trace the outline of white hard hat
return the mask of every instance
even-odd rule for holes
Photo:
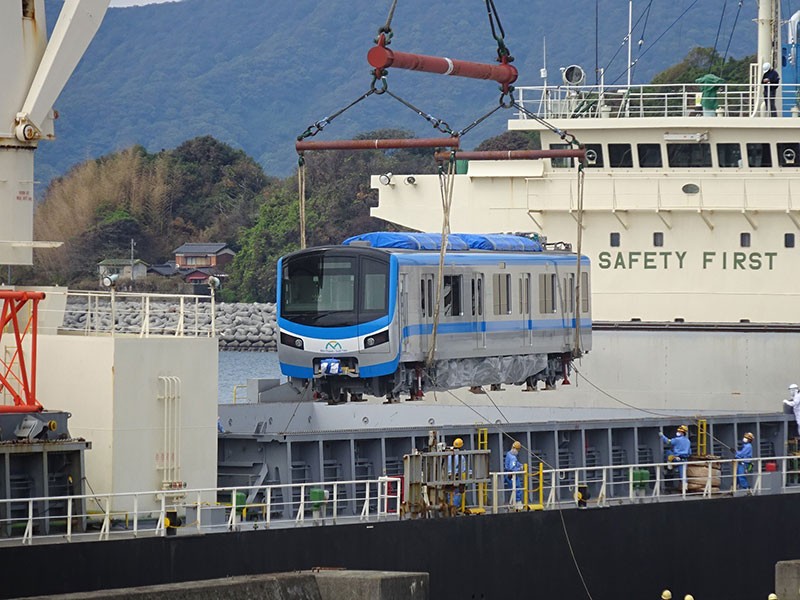
[[[762,66],[762,71],[765,73],[771,69],[771,65],[769,62],[765,62]]]
[[[793,389],[798,389],[798,385],[793,383],[793,384],[790,385],[788,389],[792,390]]]

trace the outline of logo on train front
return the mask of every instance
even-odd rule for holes
[[[337,341],[330,341],[325,345],[325,350],[330,351],[341,351],[342,349],[342,345]]]

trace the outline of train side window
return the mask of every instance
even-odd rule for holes
[[[719,165],[721,168],[740,167],[742,166],[741,148],[739,143],[719,143],[717,146],[717,156]]]
[[[769,143],[747,143],[746,145],[748,161],[748,166],[758,168],[767,168],[772,167],[771,147]]]
[[[427,280],[427,304],[429,308],[429,316],[433,316],[435,313],[434,299],[433,290],[433,279],[430,275]]]
[[[563,294],[565,311],[569,313],[573,313],[575,309],[574,273],[570,273],[565,276],[563,281],[564,285]]]
[[[556,282],[556,274],[541,274],[539,277],[539,289],[540,293],[539,312],[542,314],[554,313],[556,309],[556,293],[557,289]]]
[[[530,277],[528,274],[523,274],[519,279],[519,314],[526,315],[530,313]]]
[[[474,316],[476,315],[477,307],[476,284],[476,279],[473,277],[471,280],[471,315]]]
[[[443,289],[444,301],[444,316],[458,316],[462,315],[462,275],[445,275],[443,279],[444,291]]]
[[[632,168],[633,166],[631,146],[630,144],[608,144],[609,161],[611,168]]]
[[[480,275],[477,280],[477,297],[478,315],[481,316],[483,315],[483,289],[482,283],[483,279]]]
[[[511,280],[510,274],[493,274],[493,303],[495,315],[510,314]]]
[[[581,295],[581,313],[589,313],[589,272],[581,272],[581,283],[580,287]]]
[[[426,285],[424,277],[421,282],[420,294],[421,308],[421,313],[423,317],[427,316],[426,310],[427,306],[426,301]]]
[[[794,248],[795,246],[795,234],[793,233],[788,233],[784,234],[784,246],[787,248]]]
[[[648,143],[644,143],[640,144],[637,144],[637,151],[640,168],[659,168],[663,167],[662,160],[661,148],[660,144]]]

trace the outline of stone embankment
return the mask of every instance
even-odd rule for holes
[[[211,302],[186,301],[183,305],[174,301],[152,300],[147,303],[141,300],[116,300],[113,307],[107,299],[89,302],[84,299],[69,300],[61,329],[68,331],[82,331],[88,334],[108,334],[113,329],[116,334],[208,336],[211,331]],[[277,334],[276,308],[274,303],[216,303],[216,315],[215,330],[219,340],[221,350],[269,351],[277,349]]]

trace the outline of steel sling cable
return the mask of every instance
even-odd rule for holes
[[[715,37],[714,45],[711,53],[709,59],[708,71],[711,72],[715,61],[714,57],[717,52],[717,48],[725,14],[726,10],[727,0],[723,0],[723,4],[717,31]]]
[[[731,45],[733,36],[737,26],[743,3],[743,0],[738,0],[738,6],[737,11],[728,41],[726,46],[725,53],[722,60],[722,66],[724,67],[725,62],[726,62],[730,46]]]
[[[577,260],[575,290],[575,309],[574,313],[575,319],[575,342],[574,353],[577,357],[582,355],[581,334],[581,292],[588,293],[587,291],[583,290],[581,285],[582,265],[581,261],[584,208],[584,192],[585,174],[583,162],[578,165],[578,177],[577,186],[578,190],[577,240]]]
[[[306,170],[304,157],[299,157],[298,174],[298,187],[299,209],[300,231],[300,245],[301,249],[305,249],[307,247],[306,240],[306,218],[305,211],[306,189]]]

